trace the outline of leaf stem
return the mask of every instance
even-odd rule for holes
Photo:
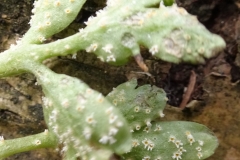
[[[47,148],[56,147],[58,143],[58,141],[55,135],[47,130],[46,130],[43,132],[35,135],[27,136],[22,138],[18,138],[10,140],[4,140],[3,137],[0,141],[0,159],[5,158],[11,155],[18,153],[41,148]]]

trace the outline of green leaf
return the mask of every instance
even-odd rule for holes
[[[133,133],[132,147],[133,147],[131,151],[123,155],[123,159],[134,160],[141,160],[139,159],[146,160],[179,160],[181,159],[186,160],[195,160],[199,159],[201,160],[205,159],[213,154],[218,145],[218,140],[208,128],[203,125],[197,123],[191,122],[175,121],[170,122],[157,122],[153,123],[152,127],[148,133],[142,130],[137,131]]]
[[[113,91],[108,94],[106,98],[114,104],[123,114],[129,123],[132,131],[132,150],[122,155],[123,159],[132,160],[172,160],[176,159],[177,160],[182,159],[187,160],[204,159],[213,154],[218,145],[217,139],[209,129],[203,125],[192,122],[172,121],[174,122],[154,122],[159,115],[163,115],[162,112],[166,104],[166,93],[161,89],[155,86],[145,85],[138,87],[136,78],[114,88]]]
[[[54,34],[59,32],[68,26],[75,18],[78,14],[82,6],[85,2],[87,0],[63,0],[65,1],[57,0],[36,0],[34,3],[34,7],[32,11],[34,14],[31,19],[30,23],[31,27],[25,35],[22,40],[22,42],[26,43],[41,43]]]
[[[44,106],[44,112],[45,120],[50,130],[56,134],[60,141],[64,146],[62,152],[72,153],[72,158],[77,157],[87,157],[91,156],[92,151],[101,148],[110,150],[113,152],[120,154],[124,153],[130,150],[131,146],[131,136],[127,122],[119,110],[114,107],[102,94],[89,88],[85,83],[76,78],[61,74],[57,74],[51,71],[47,68],[41,65],[36,65],[32,71],[38,79],[38,83],[42,86],[45,97],[43,98]]]
[[[134,79],[125,83],[124,83],[113,89],[113,91],[108,94],[106,98],[120,110],[128,122],[130,126],[132,131],[137,130],[138,130],[143,126],[147,125],[149,128],[151,125],[151,121],[156,119],[156,118],[164,116],[163,111],[167,101],[166,94],[163,90],[155,86],[148,85],[144,85],[139,87],[137,87],[137,81],[138,80]]]
[[[170,6],[174,4],[176,2],[173,0],[163,0],[165,6]]]
[[[140,45],[145,46],[153,56],[155,56],[163,60],[175,63],[183,62],[198,63],[204,62],[204,58],[209,58],[213,56],[219,51],[223,49],[226,45],[224,41],[221,37],[211,33],[200,23],[198,21],[196,17],[189,14],[187,12],[184,8],[179,7],[175,4],[168,6],[161,5],[160,8],[155,8],[156,4],[160,5],[160,0],[149,0],[129,1],[123,0],[117,1],[113,0],[109,0],[106,8],[98,12],[96,17],[90,17],[86,23],[87,27],[83,30],[85,35],[84,40],[90,44],[85,48],[87,52],[93,52],[103,61],[118,65],[126,63],[130,56],[134,56],[140,54]],[[165,1],[165,3],[171,3],[166,1]]]

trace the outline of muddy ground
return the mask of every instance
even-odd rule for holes
[[[59,57],[52,60],[46,64],[57,72],[66,74],[80,78],[85,81],[93,88],[106,94],[114,87],[132,77],[137,77],[140,85],[148,83],[164,88],[167,93],[169,100],[167,108],[165,112],[166,116],[165,120],[181,120],[194,121],[208,126],[216,135],[219,139],[219,147],[213,156],[207,160],[240,160],[240,57],[240,53],[237,48],[240,43],[240,2],[231,0],[177,0],[178,5],[184,7],[191,13],[198,16],[198,19],[211,31],[222,36],[225,40],[227,44],[226,49],[213,58],[201,65],[177,64],[172,64],[157,60],[153,58],[148,54],[146,49],[142,49],[142,53],[146,63],[150,70],[152,77],[139,73],[140,69],[134,62],[130,62],[127,66],[115,67],[99,62],[94,56],[88,56],[83,52],[78,53],[76,60],[66,57]],[[36,80],[31,74],[25,74],[20,76],[7,78],[0,80],[0,134],[9,139],[24,136],[41,132],[46,128],[43,118],[41,106],[41,99],[42,93],[40,87],[35,85]],[[0,7],[0,52],[5,50],[28,30],[33,0],[1,0]],[[74,22],[64,31],[54,36],[52,40],[73,34],[80,27],[85,20],[97,10],[104,6],[104,1],[91,0],[86,5]],[[41,150],[19,154],[8,158],[8,160],[58,160],[62,157],[53,149],[43,149]],[[179,109],[185,89],[190,82],[190,76],[193,70],[196,74],[196,83],[187,106],[183,111]]]

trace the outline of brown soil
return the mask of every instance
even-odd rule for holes
[[[165,112],[166,116],[165,120],[183,120],[194,121],[208,126],[216,135],[219,139],[220,144],[215,154],[207,160],[240,160],[240,98],[240,83],[240,52],[238,52],[238,43],[240,46],[240,2],[227,0],[177,0],[178,4],[186,9],[191,13],[197,15],[200,21],[211,31],[222,36],[225,40],[227,44],[227,48],[217,56],[209,60],[204,64],[200,65],[178,64],[172,64],[156,60],[149,55],[145,49],[142,49],[143,56],[152,76],[152,77],[142,73],[139,67],[133,62],[121,67],[115,67],[104,64],[98,61],[95,56],[88,56],[83,52],[79,53],[76,60],[66,57],[60,57],[51,60],[48,64],[55,72],[63,73],[80,78],[85,81],[93,88],[106,94],[114,87],[133,77],[137,77],[140,84],[150,83],[163,88],[167,93],[169,99],[167,108]],[[0,80],[0,135],[4,135],[6,139],[20,137],[41,132],[46,128],[43,119],[41,107],[41,89],[34,85],[35,81],[34,76],[27,74],[17,77],[13,77]],[[28,0],[21,1],[15,0],[3,0],[0,5],[0,51],[6,50],[17,38],[22,36],[28,28],[32,5],[32,1]],[[75,32],[82,25],[81,23],[96,10],[103,7],[103,1],[89,1],[77,18],[65,31],[56,35],[53,39],[66,36]],[[29,160],[59,160],[61,156],[53,150],[44,149],[16,155],[8,158],[10,160],[16,160],[20,159]],[[178,108],[182,101],[185,88],[188,86],[190,77],[192,71],[196,72],[196,83],[187,106],[183,111]]]

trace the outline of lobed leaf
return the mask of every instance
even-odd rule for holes
[[[148,128],[151,127],[151,121],[155,120],[156,118],[164,116],[163,111],[166,105],[167,100],[166,93],[161,89],[155,86],[148,85],[144,85],[139,87],[137,87],[137,81],[138,80],[134,79],[125,83],[124,83],[113,89],[114,90],[105,97],[120,110],[128,122],[131,128],[132,132],[135,130],[140,130],[142,126],[146,126],[147,124],[147,127],[145,127],[145,131],[148,131]]]
[[[219,51],[224,48],[226,44],[221,37],[211,33],[200,23],[198,21],[196,17],[188,14],[186,10],[180,7],[175,4],[171,6],[166,6],[162,4],[159,8],[155,8],[156,4],[160,4],[161,0],[153,0],[147,1],[141,0],[137,1],[115,0],[109,0],[106,8],[98,12],[96,17],[90,17],[86,23],[87,27],[83,30],[85,35],[84,40],[90,44],[85,48],[87,52],[93,52],[103,61],[119,65],[126,63],[129,57],[140,54],[140,45],[147,47],[152,55],[163,60],[175,63],[183,62],[198,63],[203,63],[205,58],[209,58],[213,56]],[[171,3],[166,1],[165,3]]]

